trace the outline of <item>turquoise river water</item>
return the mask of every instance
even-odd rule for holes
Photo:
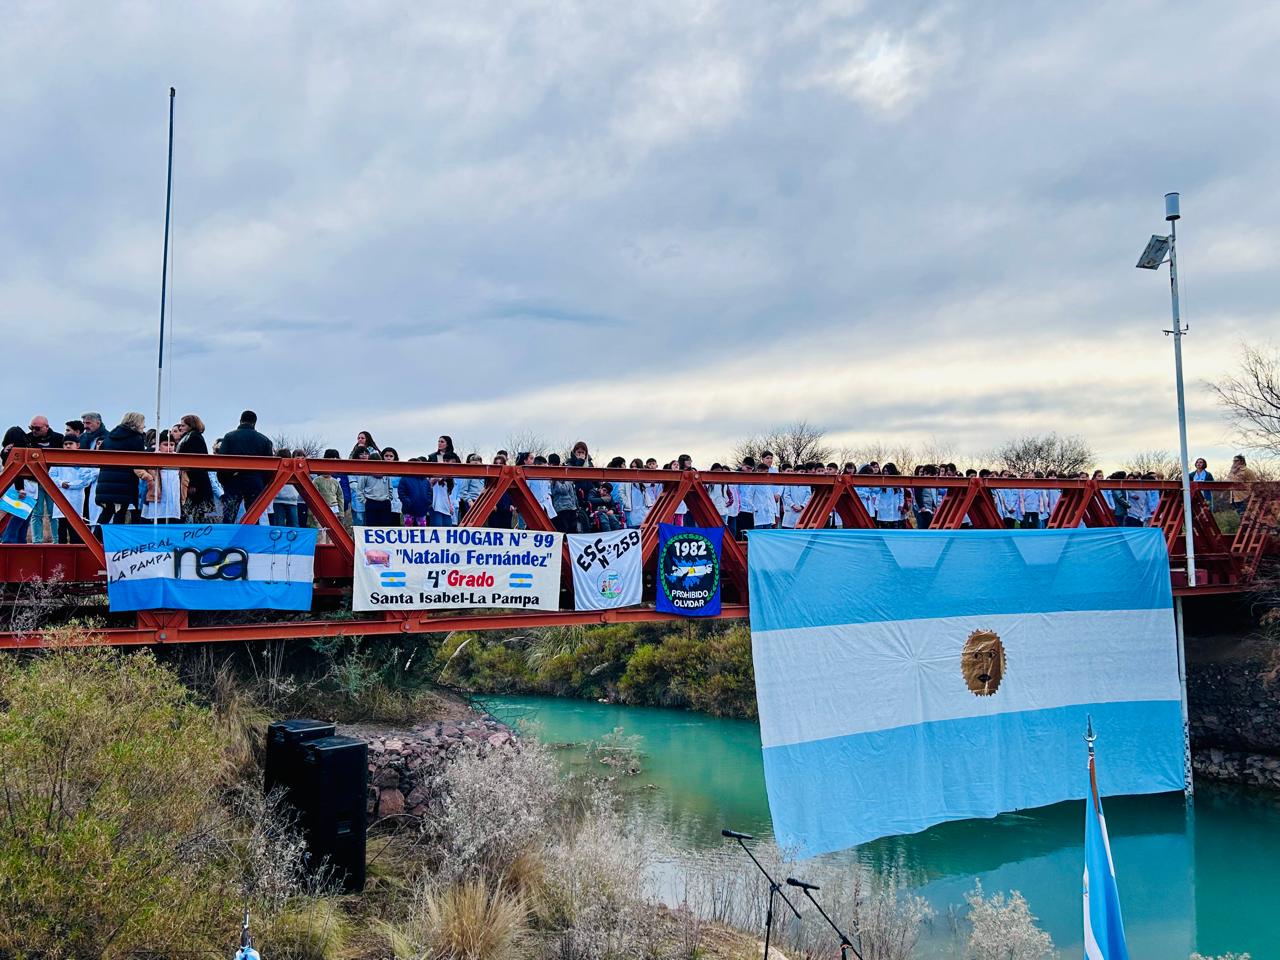
[[[1201,783],[1190,815],[1180,794],[1108,799],[1107,815],[1131,954],[1137,958],[1186,958],[1193,949],[1209,955],[1230,951],[1250,951],[1255,959],[1280,958],[1280,796]],[[619,729],[640,739],[644,769],[627,783],[628,802],[644,821],[660,825],[682,853],[690,858],[735,855],[718,833],[723,826],[767,838],[771,832],[757,725],[751,721],[720,719],[689,712],[540,697],[484,697],[480,702],[501,720],[529,723],[531,732],[546,742],[584,744]],[[995,818],[942,824],[916,835],[878,840],[844,854],[880,872],[890,868],[943,916],[980,879],[986,891],[1020,890],[1064,957],[1080,954],[1083,802],[1067,803]],[[557,750],[566,764],[583,763],[583,749]]]

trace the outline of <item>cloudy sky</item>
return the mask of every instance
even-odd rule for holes
[[[588,441],[601,455],[718,458],[741,436],[802,417],[826,428],[838,445],[929,441],[976,454],[1015,434],[1084,433],[1109,464],[1140,448],[1177,449],[1167,276],[1132,268],[1149,234],[1164,231],[1162,193],[1183,192],[1180,244],[1192,447],[1225,467],[1231,434],[1203,384],[1230,369],[1238,344],[1279,334],[1280,6],[1224,3],[944,3],[772,2],[472,3],[456,4],[7,4],[0,51],[0,318],[4,332],[3,419],[153,409],[163,216],[167,89],[177,87],[169,391],[164,420],[195,410],[220,434],[250,405],[266,430],[318,435],[345,449],[365,426],[406,455],[430,450],[442,431],[487,453],[517,432]]]

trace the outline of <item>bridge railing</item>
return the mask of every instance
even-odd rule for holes
[[[1178,481],[931,477],[848,474],[761,473],[496,465],[88,451],[14,449],[0,473],[0,493],[19,480],[39,486],[57,506],[83,543],[0,546],[0,585],[57,575],[70,582],[101,583],[105,575],[105,552],[89,525],[52,479],[48,469],[58,466],[255,473],[264,481],[261,492],[246,508],[240,523],[257,523],[286,484],[295,487],[329,542],[318,546],[315,565],[318,596],[339,593],[351,579],[354,550],[348,526],[331,512],[313,476],[409,476],[484,480],[484,488],[460,522],[464,526],[483,526],[505,497],[529,530],[555,529],[528,484],[531,479],[655,484],[656,497],[640,527],[643,559],[648,570],[658,547],[658,524],[673,522],[683,503],[688,523],[709,528],[725,524],[707,490],[716,484],[810,488],[809,498],[795,525],[800,529],[824,528],[836,517],[844,528],[868,528],[876,525],[857,492],[864,489],[945,490],[932,519],[933,529],[990,529],[1005,526],[995,495],[1003,489],[1039,490],[1058,494],[1051,513],[1042,523],[1049,528],[1113,526],[1116,515],[1104,495],[1108,491],[1157,493],[1150,525],[1161,528],[1170,554],[1174,589],[1179,593],[1232,592],[1244,589],[1264,557],[1280,547],[1280,488],[1273,484],[1195,483],[1191,495],[1200,583],[1187,585],[1181,485]],[[548,614],[453,616],[388,613],[377,615],[390,626],[384,631],[475,628],[479,622],[510,621],[514,627],[548,623]],[[722,558],[727,616],[746,614],[746,543],[726,535]],[[1207,498],[1223,498],[1240,488],[1250,496],[1238,530],[1228,537],[1219,526]],[[351,624],[292,624],[268,625],[272,636],[324,635],[351,631]],[[580,614],[566,609],[557,617],[561,623],[656,618],[652,611],[640,610]],[[138,637],[156,636],[161,614],[139,616]],[[565,576],[565,606],[572,607],[571,577]],[[179,632],[187,621],[170,618]]]

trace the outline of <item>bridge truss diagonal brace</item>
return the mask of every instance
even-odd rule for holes
[[[106,560],[104,548],[80,514],[80,510],[72,505],[50,475],[41,449],[15,449],[10,452],[10,462],[0,473],[0,492],[7,490],[16,480],[30,478],[44,491],[57,506],[64,520],[75,530],[99,564],[105,567]]]

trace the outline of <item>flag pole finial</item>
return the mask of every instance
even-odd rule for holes
[[[1093,729],[1091,715],[1087,715],[1087,730],[1084,738],[1088,746],[1088,752],[1091,757],[1094,753],[1094,743],[1097,737]]]

